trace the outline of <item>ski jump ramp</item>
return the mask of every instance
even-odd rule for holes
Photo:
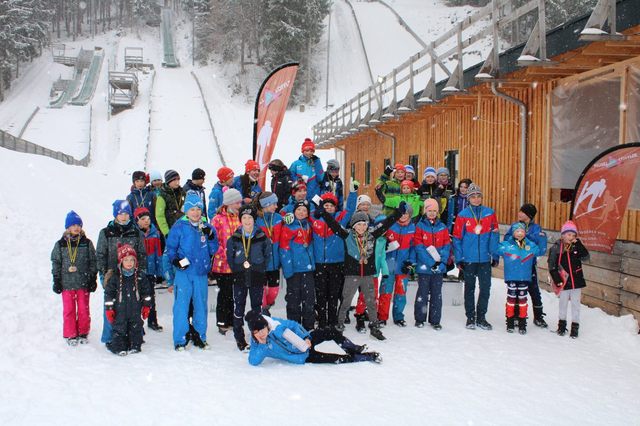
[[[175,46],[173,36],[173,15],[172,10],[168,8],[164,8],[162,11],[162,39],[164,54],[164,58],[161,66],[174,68],[180,65],[175,53]]]

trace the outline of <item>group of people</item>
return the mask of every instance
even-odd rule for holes
[[[65,219],[65,232],[52,251],[53,291],[63,296],[63,336],[71,346],[86,343],[90,327],[89,293],[96,291],[99,280],[104,290],[104,326],[101,340],[111,352],[124,356],[142,350],[145,319],[150,330],[163,331],[158,323],[154,288],[165,280],[173,296],[173,341],[176,351],[183,351],[189,343],[207,350],[208,283],[217,284],[216,325],[222,335],[232,330],[239,351],[250,351],[249,362],[257,365],[267,356],[295,362],[328,362],[381,361],[381,355],[351,342],[342,335],[355,294],[359,292],[355,315],[357,332],[366,332],[366,321],[372,338],[385,340],[382,330],[391,316],[394,324],[405,328],[406,289],[410,276],[417,276],[418,288],[414,304],[415,326],[441,330],[443,277],[456,266],[464,283],[464,300],[467,328],[492,329],[486,317],[491,284],[491,270],[503,256],[507,296],[505,312],[507,331],[526,333],[528,311],[527,294],[531,295],[535,325],[546,328],[536,269],[536,257],[546,254],[547,236],[535,222],[536,207],[525,203],[501,243],[495,211],[483,204],[483,191],[469,179],[462,179],[454,191],[447,168],[426,167],[421,183],[411,165],[387,166],[374,188],[384,211],[375,217],[371,197],[358,193],[359,183],[351,177],[344,201],[339,162],[329,159],[325,170],[310,139],[304,139],[300,157],[288,169],[281,160],[270,161],[271,191],[264,191],[259,185],[260,165],[253,160],[247,161],[242,176],[225,166],[217,170],[217,181],[207,197],[204,186],[205,172],[198,168],[182,187],[179,172],[134,172],[129,196],[113,202],[113,219],[100,232],[96,249],[84,233],[80,216],[71,210]],[[568,221],[562,228],[562,237],[549,249],[549,271],[560,296],[559,335],[567,333],[567,305],[572,301],[571,337],[578,337],[580,291],[585,285],[581,264],[589,254],[578,238],[575,225]],[[286,319],[270,318],[270,311],[278,296],[281,273],[286,281]],[[345,350],[345,355],[325,354],[315,350],[317,343],[333,340]],[[250,344],[245,337],[245,319],[249,326]],[[476,280],[479,285],[479,298],[475,301]]]

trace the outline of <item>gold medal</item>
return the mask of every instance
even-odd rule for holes
[[[304,248],[307,248],[308,246],[307,242],[306,244],[305,242],[303,245]]]
[[[245,261],[243,264],[243,265],[245,269],[249,269],[251,265],[250,265],[249,261]]]
[[[363,261],[364,264],[367,264],[368,262],[367,258],[366,260],[365,258]]]
[[[69,267],[68,270],[71,273],[73,273],[77,271],[77,267],[74,265],[73,265]]]
[[[75,266],[75,262],[77,257],[79,244],[80,240],[80,237],[78,237],[78,240],[74,250],[72,250],[71,246],[71,242],[68,238],[67,241],[67,246],[68,250],[69,258],[71,265],[68,269],[69,273],[73,273],[77,271],[77,267]]]
[[[482,228],[483,228],[481,224],[477,224],[474,229],[475,234],[478,235],[482,232]]]
[[[206,238],[203,234],[203,236],[201,236],[201,242],[204,243],[206,242]]]

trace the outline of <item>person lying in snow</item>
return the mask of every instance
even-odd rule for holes
[[[298,322],[266,316],[254,311],[249,311],[245,317],[251,332],[252,342],[248,360],[250,364],[256,366],[260,364],[268,357],[279,359],[297,364],[312,363],[333,363],[338,364],[355,362],[370,361],[381,363],[382,359],[378,352],[366,352],[366,345],[356,345],[348,339],[340,332],[334,329],[318,329],[308,332]],[[316,350],[316,346],[323,342],[334,340],[347,354],[337,354],[320,352]]]

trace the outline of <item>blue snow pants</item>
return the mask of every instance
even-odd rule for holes
[[[208,282],[207,275],[201,275],[190,271],[190,269],[183,271],[176,269],[176,273],[174,281],[174,293],[175,297],[173,309],[173,335],[174,345],[184,345],[186,342],[186,335],[189,330],[189,322],[188,318],[190,301],[193,300],[193,326],[199,334],[202,341],[206,342],[207,321],[208,313]]]
[[[464,268],[464,300],[466,317],[474,321],[478,321],[485,320],[485,316],[487,312],[491,285],[491,262],[483,263],[467,263]],[[476,310],[475,295],[476,278],[478,279],[479,285],[479,293]]]
[[[418,277],[418,287],[414,307],[414,317],[416,322],[426,322],[428,313],[428,322],[433,325],[440,324],[442,309],[442,292],[443,274],[420,274]]]

